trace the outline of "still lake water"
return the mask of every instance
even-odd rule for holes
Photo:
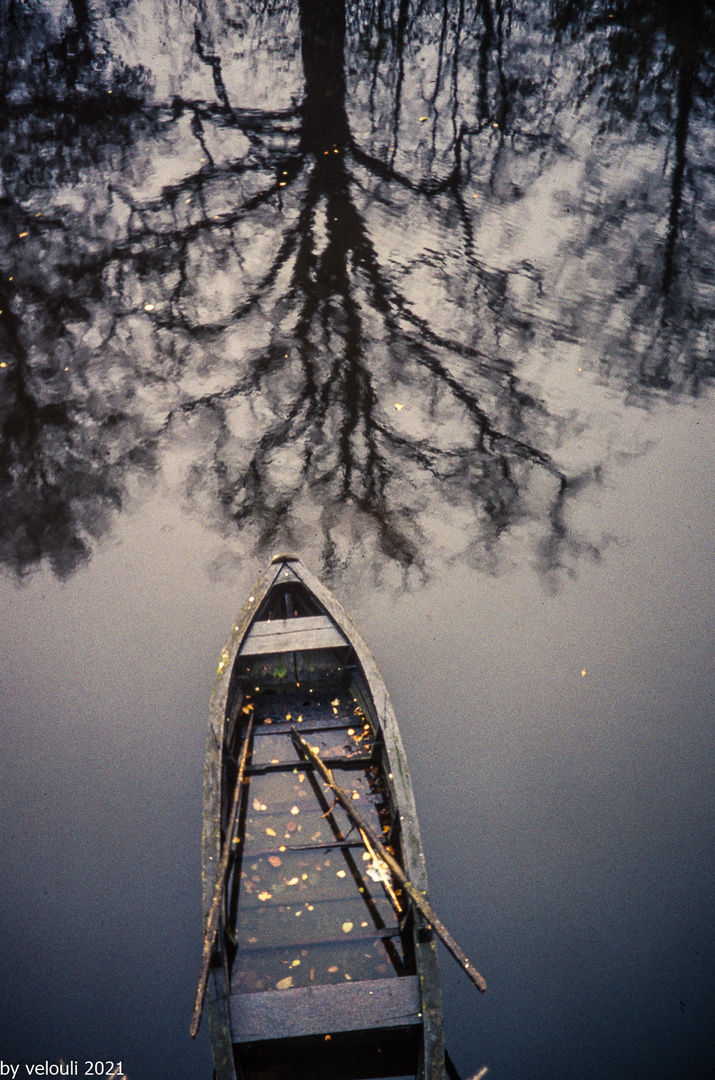
[[[121,1059],[130,1080],[209,1080],[212,1064],[205,1029],[195,1045],[187,1030],[200,958],[201,789],[207,704],[219,649],[258,572],[275,551],[292,549],[333,588],[370,642],[393,698],[411,766],[435,907],[489,982],[482,1000],[446,955],[442,963],[448,1050],[464,1078],[486,1065],[496,1078],[703,1078],[715,1050],[714,756],[713,317],[715,310],[715,13],[704,1],[675,17],[667,5],[553,3],[276,0],[272,3],[0,1],[2,69],[0,231],[0,643],[2,659],[2,909],[0,1058],[4,1063]]]

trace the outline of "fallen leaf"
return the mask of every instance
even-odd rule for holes
[[[296,959],[291,962],[290,967],[295,967],[300,966],[301,961],[298,959]]]
[[[272,893],[265,890],[258,894],[258,900],[265,901],[272,898]]]
[[[287,989],[292,987],[293,983],[293,976],[288,976],[276,982],[276,989],[281,990]]]
[[[394,406],[397,411],[400,411],[405,408],[403,404],[397,404],[396,402],[395,406]]]
[[[336,872],[336,874],[339,878],[343,878],[346,877],[346,873],[344,870],[340,870]]]
[[[419,118],[419,122],[423,122],[427,121],[428,117],[426,116],[422,116]]]
[[[296,815],[300,813],[300,808],[296,805],[294,805],[291,809],[290,811],[291,815]]]
[[[276,831],[270,828],[266,828],[266,834],[273,837],[277,836],[277,835]]]
[[[371,857],[370,853],[366,851],[362,853],[362,860],[365,861],[370,861]]]
[[[286,827],[288,834],[295,832],[298,827],[295,822],[292,821],[287,823]]]
[[[337,973],[339,969],[337,965],[333,965],[328,968],[328,972],[331,973]]]
[[[299,883],[299,879],[298,877],[294,877],[289,880],[286,881],[286,885],[291,886],[295,885]]]
[[[341,928],[344,933],[349,933],[353,928],[353,922],[347,921],[343,923]]]
[[[274,867],[278,867],[282,865],[282,861],[277,855],[273,855],[268,857],[269,863]]]

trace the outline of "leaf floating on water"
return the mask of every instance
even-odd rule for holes
[[[351,981],[352,979],[351,975],[350,975],[347,973],[346,972],[344,976],[346,980]]]
[[[299,960],[301,959],[295,959],[291,962],[290,967],[295,967],[300,966],[301,961]]]
[[[267,810],[267,806],[263,803],[257,798],[255,798],[252,804],[254,811],[263,811]]]
[[[340,703],[340,701],[338,697],[331,702],[331,705],[334,707],[339,705]]]
[[[266,828],[266,834],[273,837],[276,837],[277,835],[276,831],[270,828]]]
[[[276,982],[276,989],[280,990],[284,990],[292,987],[293,983],[293,976],[288,976]]]
[[[300,808],[296,805],[294,805],[291,809],[290,811],[291,815],[296,815],[300,813]]]
[[[344,870],[339,870],[335,873],[339,878],[343,878],[346,877],[346,871]]]
[[[282,865],[282,861],[279,856],[274,855],[268,856],[268,862],[274,867],[279,867]]]
[[[258,894],[258,899],[262,901],[266,901],[272,898],[272,893],[265,890]]]
[[[341,928],[344,933],[348,933],[352,931],[354,923],[347,921],[343,923]]]
[[[299,879],[298,877],[294,877],[289,880],[286,881],[286,885],[291,886],[295,885],[299,883]]]
[[[328,972],[332,974],[337,973],[339,969],[337,965],[333,965],[328,968]]]

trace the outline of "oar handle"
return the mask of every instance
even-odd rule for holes
[[[348,795],[334,780],[332,772],[327,768],[320,757],[298,733],[292,726],[291,734],[296,747],[303,756],[313,764],[333,792],[352,822],[369,838],[370,842],[409,896],[427,923],[442,941],[477,988],[483,993],[486,991],[486,982],[448,931],[431,907],[424,896],[408,879],[399,863],[384,846],[381,839],[357,809]]]
[[[218,929],[221,906],[232,852],[234,835],[243,793],[245,769],[255,717],[251,716],[247,729],[241,753],[237,779],[224,841],[224,846],[219,864],[212,902],[205,930],[202,960],[195,1003],[190,1026],[191,1037],[196,1038],[200,1025],[207,986],[210,963]]]

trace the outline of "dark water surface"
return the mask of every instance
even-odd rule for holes
[[[200,1080],[211,1075],[208,1039],[187,1036],[200,953],[201,782],[208,698],[219,649],[258,571],[275,551],[292,549],[332,587],[368,638],[393,696],[413,775],[435,906],[490,984],[483,1000],[445,956],[443,971],[448,1048],[464,1078],[487,1064],[490,1078],[701,1078],[715,1050],[714,756],[713,317],[715,310],[715,14],[712,3],[575,2],[290,0],[254,3],[189,0],[0,0],[0,582],[2,850],[0,1061],[121,1060],[130,1080]]]

